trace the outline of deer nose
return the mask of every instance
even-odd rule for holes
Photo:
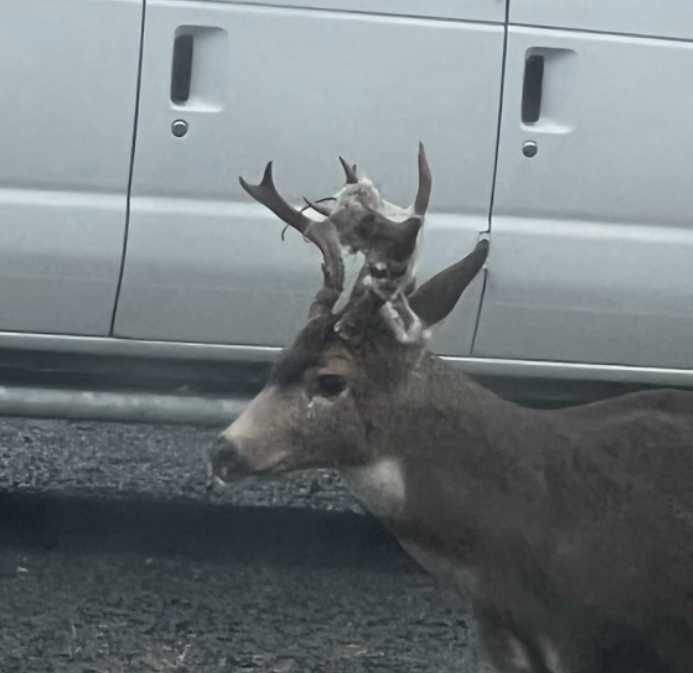
[[[210,479],[215,481],[219,480],[226,483],[236,475],[240,475],[248,471],[248,467],[245,461],[242,457],[238,445],[229,437],[222,433],[217,438],[216,443],[212,446],[208,456]]]

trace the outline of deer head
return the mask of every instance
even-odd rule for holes
[[[693,394],[654,390],[572,409],[537,411],[502,400],[427,350],[427,332],[447,316],[486,260],[490,244],[481,239],[473,251],[414,290],[412,272],[432,183],[423,147],[419,151],[419,188],[413,207],[399,209],[383,200],[375,186],[345,160],[346,184],[317,223],[287,204],[275,190],[270,163],[260,184],[241,183],[248,193],[316,245],[323,254],[323,283],[293,344],[280,355],[263,390],[221,435],[210,457],[211,476],[218,481],[318,467],[339,469],[357,498],[394,533],[403,548],[429,572],[462,584],[470,591],[482,638],[499,672],[536,673],[690,672],[693,668],[693,503],[691,493],[693,418]],[[363,253],[365,266],[343,308],[334,309],[343,290],[342,247]]]
[[[270,162],[259,185],[251,185],[241,178],[241,185],[250,195],[315,244],[323,254],[323,283],[308,312],[308,320],[291,347],[282,352],[264,388],[235,422],[222,433],[211,459],[213,475],[224,482],[240,475],[274,473],[317,467],[348,468],[369,462],[378,450],[373,438],[377,416],[405,395],[410,396],[421,378],[421,363],[431,356],[426,347],[426,331],[444,319],[454,307],[462,293],[483,266],[488,250],[488,241],[481,240],[474,251],[412,292],[411,268],[430,195],[432,180],[423,145],[419,151],[419,187],[411,209],[399,208],[383,200],[371,181],[357,175],[355,168],[342,159],[347,181],[330,208],[319,208],[326,219],[316,222],[290,206],[276,191]],[[333,310],[343,289],[344,275],[341,246],[363,253],[366,262],[344,308]]]

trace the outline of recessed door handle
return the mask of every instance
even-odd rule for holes
[[[190,95],[194,42],[192,34],[183,34],[176,37],[174,41],[171,76],[170,98],[173,103],[178,104],[184,104],[188,100]]]
[[[544,73],[545,56],[536,54],[526,57],[525,64],[521,113],[522,122],[526,124],[538,122],[541,112],[542,96]]]

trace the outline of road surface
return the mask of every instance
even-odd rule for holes
[[[208,673],[355,673],[359,672],[436,673],[476,671],[476,639],[464,597],[441,591],[351,499],[336,475],[325,471],[272,482],[249,481],[213,494],[206,492],[203,454],[216,432],[191,428],[0,419],[0,670],[4,673],[135,673],[157,671]]]

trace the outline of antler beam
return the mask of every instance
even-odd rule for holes
[[[273,181],[273,164],[270,160],[266,166],[262,180],[259,184],[251,185],[239,176],[239,181],[244,190],[254,199],[266,207],[283,221],[316,245],[323,255],[322,267],[324,279],[323,286],[314,299],[309,312],[309,319],[330,313],[343,291],[344,275],[344,267],[339,240],[338,233],[333,223],[329,220],[318,222],[312,220],[288,204],[278,192]]]

